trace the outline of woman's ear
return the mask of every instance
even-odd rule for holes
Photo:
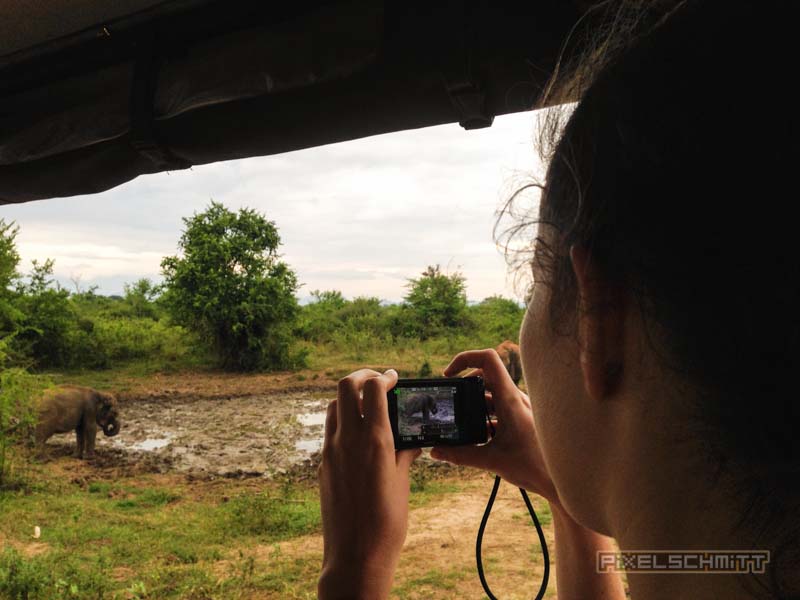
[[[622,377],[624,365],[624,326],[625,308],[619,288],[611,284],[593,261],[590,253],[584,246],[574,245],[570,248],[570,258],[577,283],[578,299],[578,325],[579,353],[585,388],[589,396],[598,401],[613,395],[617,390]]]

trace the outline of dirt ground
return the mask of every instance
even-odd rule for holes
[[[54,436],[48,443],[53,467],[73,479],[127,477],[185,478],[206,482],[197,491],[224,481],[243,487],[257,486],[261,478],[284,474],[305,479],[315,478],[323,429],[325,405],[335,396],[335,382],[324,377],[312,382],[298,380],[296,376],[238,376],[193,374],[149,379],[118,392],[123,429],[114,439],[98,435],[96,459],[86,462],[63,458],[75,447],[73,435]],[[492,482],[488,474],[463,469],[451,475],[462,491],[442,495],[411,511],[408,536],[395,582],[414,582],[410,586],[397,588],[394,598],[484,598],[475,566],[475,538]],[[496,596],[507,599],[535,597],[544,567],[537,538],[517,489],[504,483],[490,519],[483,546],[487,576]],[[254,554],[268,563],[271,553],[322,560],[322,536],[312,535],[253,550]],[[427,459],[418,468],[441,469],[441,464]],[[547,597],[555,597],[555,576],[552,572]],[[552,528],[545,526],[552,559]],[[535,498],[536,509],[546,511],[546,504]]]
[[[226,375],[198,375],[156,378],[131,389],[118,393],[122,426],[119,434],[111,439],[98,434],[94,467],[121,475],[129,475],[141,472],[180,472],[195,478],[272,476],[290,471],[301,471],[317,465],[323,432],[325,406],[335,397],[335,383],[328,381],[310,385],[280,376],[233,377]],[[65,455],[76,445],[73,433],[53,436],[47,443],[54,455]]]

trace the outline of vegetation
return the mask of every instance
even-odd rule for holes
[[[0,577],[0,598],[45,600],[71,598],[167,599],[190,598],[218,599],[264,597],[271,598],[313,598],[321,560],[319,501],[314,483],[290,482],[260,482],[256,488],[235,482],[180,482],[161,476],[111,481],[68,482],[53,476],[39,475],[34,486],[26,492],[0,495]],[[424,490],[412,489],[411,500],[414,509],[436,502],[449,505],[448,497],[463,490],[464,484],[427,475]],[[306,540],[293,555],[291,540]],[[41,538],[30,539],[34,525],[40,527]]]
[[[62,368],[69,371],[135,368],[138,373],[183,370],[216,366],[228,370],[267,370],[299,368],[306,366],[327,368],[332,361],[405,362],[413,357],[411,372],[430,373],[432,364],[466,347],[493,346],[505,339],[516,339],[524,310],[516,301],[492,296],[475,305],[467,303],[465,278],[460,272],[444,273],[439,266],[428,266],[418,277],[409,279],[403,303],[388,304],[375,297],[345,298],[339,290],[314,290],[309,303],[300,307],[295,295],[299,286],[295,274],[277,255],[280,239],[274,224],[254,211],[244,209],[236,213],[213,201],[207,210],[185,220],[186,227],[179,243],[182,255],[167,257],[161,262],[165,281],[159,285],[146,278],[125,285],[124,296],[102,296],[94,289],[69,291],[53,280],[53,260],[35,261],[25,278],[18,272],[19,260],[15,240],[19,228],[0,219],[0,348],[5,365],[49,371]]]
[[[49,383],[45,377],[38,377],[18,368],[0,369],[0,492],[16,489],[23,487],[26,481],[25,475],[26,463],[23,450],[25,443],[31,439],[35,421],[35,400]]]
[[[410,279],[408,284],[409,292],[405,298],[409,326],[408,332],[424,339],[452,330],[471,325],[467,312],[467,301],[465,279],[459,272],[448,275],[440,271],[440,266],[429,266],[419,279]]]
[[[226,369],[247,370],[292,367],[289,352],[291,333],[298,309],[295,296],[298,286],[296,275],[286,264],[278,259],[279,234],[274,224],[253,210],[242,209],[236,214],[213,201],[207,210],[184,220],[186,227],[179,243],[183,256],[165,257],[162,262],[165,292],[164,301],[175,321],[193,331],[212,349],[221,367]]]
[[[170,321],[158,296],[158,288],[145,279],[126,287],[125,297],[97,295],[95,290],[69,292],[53,280],[54,260],[34,261],[28,277],[22,277],[18,271],[19,259],[15,243],[18,227],[0,220],[0,353],[3,367],[33,368],[37,370],[62,369],[104,369],[134,360],[147,361],[160,369],[185,368],[206,363],[208,358],[198,349],[192,333]]]
[[[313,484],[234,481],[187,481],[173,475],[113,475],[91,466],[64,470],[61,460],[43,465],[29,456],[36,401],[52,380],[125,391],[127,383],[157,372],[194,371],[201,369],[253,370],[296,369],[291,378],[329,382],[360,366],[396,367],[403,376],[438,374],[453,354],[466,348],[491,346],[516,337],[524,311],[515,301],[495,296],[468,304],[464,275],[430,266],[409,281],[403,301],[393,305],[375,297],[346,298],[339,290],[316,290],[302,307],[296,298],[298,282],[290,268],[278,259],[279,235],[273,223],[253,211],[232,212],[213,202],[207,210],[186,220],[179,255],[164,258],[162,284],[144,278],[125,285],[123,296],[103,296],[95,289],[65,289],[54,280],[54,261],[44,258],[22,275],[16,245],[17,225],[0,220],[0,598],[16,599],[313,598],[321,557],[319,500]],[[473,562],[442,568],[420,559],[418,574],[398,577],[395,597],[447,597],[468,595],[474,587],[462,577]],[[450,506],[447,496],[463,490],[461,481],[421,469],[412,472],[411,510],[424,510],[430,502]],[[41,527],[41,537],[31,538],[35,526]]]

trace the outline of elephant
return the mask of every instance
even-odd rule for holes
[[[402,411],[403,415],[407,418],[417,413],[422,413],[423,421],[427,422],[430,418],[430,414],[437,414],[438,410],[435,397],[431,394],[419,393],[408,398],[403,402]]]
[[[502,361],[508,373],[515,385],[518,385],[522,376],[522,372],[519,346],[509,340],[505,340],[501,344],[497,346],[496,350]]]
[[[66,433],[75,430],[77,438],[77,445],[74,456],[78,458],[93,458],[98,425],[106,436],[112,437],[118,434],[121,427],[117,402],[113,395],[87,387],[68,385],[61,385],[46,391],[38,406],[38,421],[35,431],[35,442],[40,449],[44,447],[44,442],[55,433]]]

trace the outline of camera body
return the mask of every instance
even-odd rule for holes
[[[396,450],[402,449],[449,445],[467,445],[484,443],[488,441],[487,426],[487,413],[484,383],[480,376],[460,378],[399,379],[396,386],[388,392],[389,414]]]

